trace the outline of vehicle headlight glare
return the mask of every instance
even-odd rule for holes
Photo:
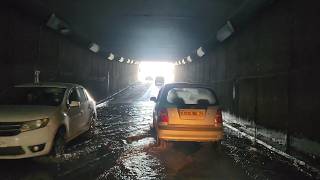
[[[46,126],[48,124],[49,120],[48,118],[43,118],[45,119],[41,119],[30,121],[24,122],[21,127],[20,129],[22,133],[23,132],[28,131],[41,128]]]

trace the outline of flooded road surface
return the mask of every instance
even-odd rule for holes
[[[95,129],[93,133],[84,135],[70,143],[66,148],[64,156],[59,159],[42,158],[19,160],[0,160],[0,179],[112,179],[213,179],[221,180],[274,179],[278,180],[291,179],[311,179],[313,178],[300,171],[288,161],[282,157],[269,151],[262,147],[253,145],[252,142],[225,128],[225,139],[223,140],[221,149],[216,149],[207,143],[169,143],[168,147],[164,149],[155,146],[155,141],[151,130],[153,102],[149,101],[150,96],[156,96],[159,88],[144,84],[138,84],[119,94],[110,101],[102,105],[98,110],[98,119]]]

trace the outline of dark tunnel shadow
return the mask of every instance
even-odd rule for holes
[[[36,158],[26,158],[28,159],[7,160],[0,160],[0,169],[1,179],[24,179],[22,180],[28,179],[26,180],[33,179],[46,179],[50,180],[55,178],[57,175],[59,171],[59,163],[51,162],[47,161],[43,161]]]

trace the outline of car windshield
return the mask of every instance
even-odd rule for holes
[[[213,105],[217,103],[217,101],[215,95],[209,89],[203,88],[173,88],[169,90],[167,96],[167,102],[178,105]]]
[[[13,87],[0,94],[0,105],[29,105],[56,106],[60,105],[63,99],[66,88],[48,87]]]

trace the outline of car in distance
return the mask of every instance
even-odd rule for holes
[[[167,141],[182,141],[205,142],[211,142],[216,145],[219,144],[223,137],[223,126],[221,110],[219,106],[218,100],[214,92],[211,88],[202,85],[185,83],[173,83],[164,85],[160,90],[157,98],[152,96],[150,100],[156,103],[153,113],[153,126],[156,132],[156,137],[157,143],[161,146],[165,146]]]
[[[145,81],[153,81],[153,78],[151,76],[147,76],[145,79]]]
[[[165,81],[164,77],[160,76],[157,76],[155,79],[155,85],[158,86],[163,86]]]
[[[92,128],[97,117],[96,110],[96,106],[95,102],[84,87],[76,84],[62,83],[45,83],[41,84],[29,84],[19,85],[12,87],[0,94],[0,159],[18,159],[52,154],[54,156],[63,154],[64,144],[86,132]]]

